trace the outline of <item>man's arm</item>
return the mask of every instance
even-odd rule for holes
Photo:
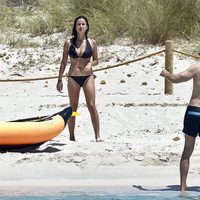
[[[186,70],[182,72],[176,74],[172,74],[168,72],[168,71],[164,69],[160,74],[161,76],[166,78],[172,82],[175,83],[179,83],[187,81],[193,78],[195,74],[196,67],[194,66],[189,67],[187,70]]]

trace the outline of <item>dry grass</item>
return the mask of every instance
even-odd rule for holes
[[[93,1],[89,0],[60,0],[56,1],[46,0],[22,0],[22,5],[17,7],[9,7],[1,0],[0,15],[1,24],[0,26],[2,30],[11,29],[18,31],[31,33],[35,35],[42,34],[50,34],[57,31],[67,31],[68,35],[70,36],[73,20],[77,15],[86,15],[89,19],[91,29],[90,30],[91,36],[97,39],[99,43],[108,44],[113,43],[114,40],[120,37],[127,37],[132,38],[132,41],[136,43],[149,43],[154,44],[163,43],[168,39],[172,39],[176,37],[181,37],[189,39],[195,38],[199,38],[200,26],[200,0],[117,0],[97,0]],[[21,17],[19,18],[19,13]]]

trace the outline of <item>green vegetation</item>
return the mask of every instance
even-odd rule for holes
[[[88,17],[90,24],[90,35],[98,40],[98,43],[105,44],[109,44],[113,43],[115,39],[123,37],[128,37],[135,43],[163,44],[168,39],[181,38],[185,38],[189,40],[199,38],[200,28],[200,0],[59,0],[55,1],[49,0],[0,0],[0,21],[1,19],[0,27],[2,32],[4,31],[13,30],[19,33],[30,33],[34,35],[47,34],[63,31],[67,31],[68,35],[70,36],[73,21],[76,16],[83,15]]]

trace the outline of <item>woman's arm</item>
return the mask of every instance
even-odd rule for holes
[[[92,45],[92,52],[93,52],[92,56],[92,60],[90,60],[90,61],[84,69],[84,71],[88,71],[92,70],[92,67],[98,64],[98,57],[97,46],[96,41],[92,39],[91,41],[92,43],[91,47]]]
[[[63,48],[63,53],[61,62],[60,66],[58,80],[57,85],[57,89],[60,93],[62,91],[63,87],[62,79],[67,63],[68,56],[69,42],[66,41]]]
[[[66,41],[64,45],[62,58],[60,66],[59,73],[58,81],[62,80],[63,75],[67,64],[68,54],[69,43]]]
[[[98,58],[97,45],[95,40],[93,39],[92,38],[93,50],[93,54],[92,59],[94,60],[91,61],[91,65],[94,66],[98,64]]]

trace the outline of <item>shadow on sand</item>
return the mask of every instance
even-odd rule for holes
[[[55,142],[51,142],[53,143],[45,144],[45,146],[41,146],[44,145],[43,143],[29,146],[28,144],[26,147],[26,145],[18,147],[18,146],[11,148],[13,149],[7,149],[9,150],[5,149],[4,151],[0,151],[0,153],[10,153],[8,152],[17,153],[53,153],[61,151],[59,147],[62,146],[67,145],[65,144]]]
[[[28,153],[26,152],[33,153],[55,153],[61,151],[59,147],[60,146],[65,146],[66,144],[54,142],[51,143],[46,145],[46,147],[42,148],[33,149],[27,150],[23,152],[20,153]]]
[[[178,185],[170,185],[166,186],[166,188],[153,189],[149,189],[144,187],[140,185],[132,185],[132,187],[137,189],[141,191],[180,191],[180,186]],[[188,187],[188,191],[199,192],[200,192],[200,186],[190,186],[192,187]]]

